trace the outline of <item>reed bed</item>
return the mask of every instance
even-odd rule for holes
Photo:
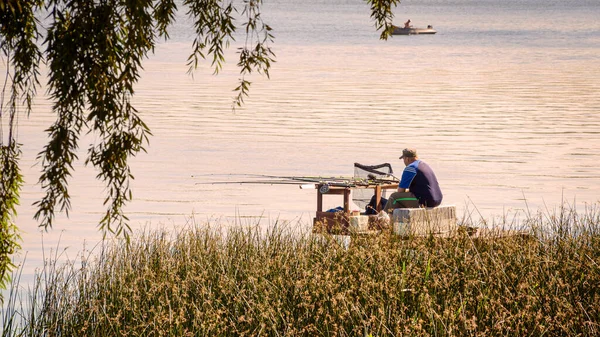
[[[570,208],[529,217],[525,222],[533,235],[498,238],[494,236],[474,238],[465,233],[444,239],[434,237],[401,239],[387,234],[354,238],[348,249],[338,245],[333,237],[298,234],[291,225],[274,225],[265,230],[258,226],[218,230],[212,226],[196,224],[172,234],[159,230],[145,231],[134,237],[128,247],[125,243],[107,244],[91,257],[57,266],[50,261],[39,275],[22,308],[18,309],[13,297],[3,315],[4,336],[544,336],[597,336],[600,332],[600,216],[597,207],[590,207],[581,215]]]

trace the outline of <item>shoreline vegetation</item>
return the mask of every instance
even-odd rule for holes
[[[1,318],[3,337],[24,336],[526,336],[594,336],[600,334],[600,205],[593,204],[580,213],[567,205],[552,213],[547,211],[527,216],[519,226],[528,229],[530,236],[472,238],[464,231],[450,238],[414,237],[403,239],[384,233],[376,236],[352,238],[352,244],[344,249],[331,237],[299,233],[295,225],[277,223],[265,229],[257,225],[221,230],[212,225],[192,223],[174,233],[158,230],[146,230],[132,237],[129,246],[120,241],[104,244],[91,254],[65,263],[49,260],[35,277],[34,284],[27,295],[17,291],[18,275],[14,277],[13,288],[5,299]],[[497,226],[514,228],[515,224],[505,218]]]

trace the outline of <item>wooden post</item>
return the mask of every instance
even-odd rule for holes
[[[381,205],[380,201],[382,193],[382,189],[380,185],[376,185],[375,187],[375,191],[376,207],[377,212],[379,212],[381,211],[383,206]]]
[[[348,216],[350,213],[350,199],[351,189],[349,188],[345,188],[344,191],[343,196],[344,194],[344,211]]]
[[[318,184],[317,187],[317,212],[322,212],[323,210],[323,196],[321,192],[320,191],[321,184]]]

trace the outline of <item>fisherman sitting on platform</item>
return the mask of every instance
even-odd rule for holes
[[[441,204],[443,196],[436,177],[430,166],[418,158],[416,150],[408,148],[402,151],[402,155],[398,159],[403,159],[405,166],[399,185],[398,191],[390,195],[384,209],[388,213],[392,213],[395,208],[437,207]]]

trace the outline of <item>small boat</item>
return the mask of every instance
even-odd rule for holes
[[[436,30],[430,25],[426,27],[428,28],[403,28],[395,26],[394,27],[394,31],[393,29],[392,35],[410,35],[431,34],[435,34]]]

